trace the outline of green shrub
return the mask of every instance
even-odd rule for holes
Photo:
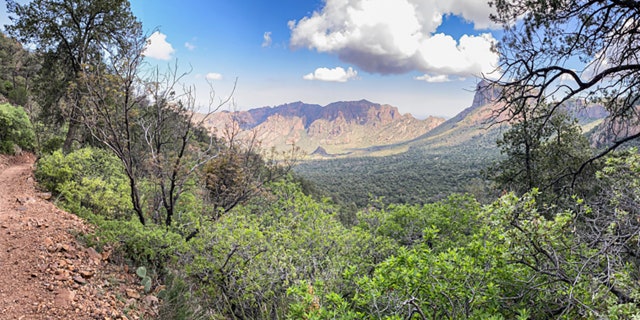
[[[127,263],[137,266],[144,266],[154,273],[158,274],[164,272],[166,266],[177,259],[179,255],[177,253],[185,249],[185,242],[182,236],[161,226],[151,224],[146,226],[142,225],[137,219],[133,218],[129,220],[108,220],[101,216],[95,215],[90,215],[86,217],[90,222],[98,226],[94,234],[86,236],[88,244],[100,248],[106,245],[114,246],[114,252],[117,256],[123,258]]]
[[[209,319],[205,313],[205,309],[198,305],[197,300],[193,299],[194,294],[188,284],[178,275],[171,274],[166,277],[165,281],[166,289],[160,292],[161,293],[157,296],[162,299],[162,303],[159,308],[157,319],[164,320],[189,319],[195,320],[204,319]]]
[[[9,104],[0,104],[0,153],[13,153],[15,146],[28,150],[33,150],[35,143],[35,134],[30,121],[26,113],[22,108],[12,106]]]
[[[122,217],[131,212],[130,190],[127,178],[118,159],[105,150],[90,148],[84,148],[64,156],[60,150],[44,156],[38,161],[35,173],[36,178],[42,186],[55,194],[61,202],[62,207],[69,211],[85,216],[90,212],[112,218]]]

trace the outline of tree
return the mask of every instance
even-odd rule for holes
[[[29,96],[28,95],[33,77],[39,68],[37,58],[26,50],[16,41],[0,33],[0,94],[5,96],[12,104],[22,106],[28,108]]]
[[[501,100],[505,102],[504,111],[509,111],[513,120],[532,109],[536,109],[550,101],[550,105],[541,115],[545,124],[561,109],[561,105],[571,99],[584,98],[588,101],[601,103],[609,112],[608,126],[612,139],[600,152],[583,163],[578,172],[582,171],[589,164],[629,141],[640,138],[640,111],[637,107],[640,97],[637,93],[640,85],[640,35],[637,31],[640,26],[640,2],[623,0],[602,1],[598,0],[569,0],[565,1],[549,0],[492,0],[497,12],[491,17],[495,22],[504,25],[505,35],[498,48],[502,56],[501,70],[504,76],[496,82],[504,88]]]
[[[17,147],[18,148],[32,149],[35,142],[35,135],[30,121],[25,111],[20,107],[15,107],[8,104],[0,104],[0,153],[13,153]]]
[[[541,106],[527,111],[523,110],[514,124],[498,139],[497,143],[505,157],[490,169],[493,179],[500,189],[511,191],[521,195],[535,188],[542,190],[549,200],[556,200],[564,196],[568,196],[575,192],[584,192],[588,187],[588,179],[579,179],[577,184],[574,178],[582,164],[591,157],[591,150],[587,140],[577,122],[564,110],[555,111],[549,119],[546,107]]]
[[[79,119],[86,127],[92,137],[106,146],[121,160],[130,183],[133,208],[142,224],[146,223],[146,217],[152,217],[155,223],[170,226],[179,200],[189,179],[193,178],[198,169],[210,160],[218,156],[220,146],[216,138],[205,133],[201,128],[207,117],[229,102],[231,97],[214,104],[213,96],[203,117],[195,120],[197,108],[194,89],[190,87],[181,87],[180,82],[184,75],[177,72],[177,67],[163,74],[157,71],[149,78],[140,77],[146,38],[134,29],[120,46],[113,47],[105,57],[110,57],[98,64],[84,67],[78,79],[76,91],[82,93],[83,108],[78,110]],[[151,183],[153,195],[147,204],[147,211],[143,207],[140,186],[143,180]]]
[[[104,48],[123,45],[133,30],[141,30],[141,24],[132,13],[128,0],[99,0],[93,1],[71,0],[35,0],[23,5],[13,0],[7,0],[7,8],[12,24],[6,26],[7,33],[25,44],[35,44],[37,54],[42,55],[44,61],[39,80],[40,103],[43,107],[45,116],[57,119],[68,128],[63,148],[68,152],[81,126],[77,116],[83,107],[81,100],[81,93],[70,89],[69,85],[77,82],[85,66],[101,62],[105,53]]]
[[[207,190],[209,201],[220,213],[225,213],[262,192],[267,184],[284,177],[291,171],[299,156],[299,148],[293,146],[290,152],[277,153],[274,149],[268,154],[260,150],[261,145],[257,138],[257,132],[253,131],[241,137],[239,123],[234,120],[219,134],[219,138],[224,145],[216,158],[209,160],[203,168],[203,172],[205,176],[205,186]]]

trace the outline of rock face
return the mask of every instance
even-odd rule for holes
[[[500,96],[501,90],[497,86],[486,81],[482,80],[477,84],[473,101],[471,109],[475,109],[489,104],[496,103]]]
[[[252,135],[261,141],[263,148],[275,148],[282,151],[290,149],[293,144],[308,154],[317,157],[330,157],[338,154],[343,155],[348,154],[351,150],[398,143],[413,139],[428,132],[443,122],[443,118],[430,117],[421,121],[408,114],[402,115],[396,107],[374,103],[364,100],[358,101],[337,102],[324,106],[296,102],[273,107],[265,107],[239,112],[221,112],[213,114],[205,123],[206,128],[220,135],[235,130],[246,136]],[[323,151],[317,153],[318,148]]]

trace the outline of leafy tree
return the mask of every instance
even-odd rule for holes
[[[25,149],[32,149],[35,145],[35,134],[29,118],[23,108],[11,106],[10,104],[0,104],[0,153],[14,153],[14,146]]]
[[[577,122],[569,117],[566,111],[555,111],[551,117],[547,118],[547,110],[543,105],[528,111],[522,111],[519,118],[503,135],[497,142],[505,158],[497,162],[489,171],[492,178],[497,184],[498,188],[521,195],[535,188],[541,190],[551,200],[569,196],[574,192],[587,192],[589,178],[584,175],[580,179],[576,176],[583,163],[588,160],[591,155],[591,149]]]
[[[516,119],[550,101],[550,106],[538,116],[543,117],[545,123],[560,110],[563,103],[571,99],[580,98],[601,104],[609,111],[608,122],[609,134],[612,138],[599,153],[589,158],[578,171],[582,171],[588,164],[602,157],[623,144],[640,137],[640,118],[637,107],[639,101],[640,67],[637,57],[640,52],[640,36],[637,31],[640,18],[640,4],[636,1],[589,1],[571,0],[567,1],[545,0],[492,0],[497,12],[492,18],[495,22],[504,25],[505,35],[498,48],[502,56],[501,69],[503,73],[502,79],[497,81],[503,88],[502,100],[505,104],[504,115],[508,111],[511,119]]]
[[[32,84],[32,80],[39,68],[35,55],[31,54],[26,50],[15,40],[7,37],[4,33],[0,33],[0,95],[4,95],[12,104],[30,108],[29,101],[29,93]]]
[[[357,277],[370,272],[376,256],[382,256],[381,261],[395,251],[396,246],[359,229],[346,229],[338,220],[335,207],[329,203],[316,201],[301,192],[300,187],[288,181],[271,182],[271,194],[255,198],[247,204],[237,206],[216,222],[206,222],[199,237],[192,240],[194,251],[186,259],[184,266],[191,283],[199,287],[203,306],[226,317],[249,319],[266,319],[283,318],[292,299],[287,293],[289,288],[303,281],[310,283],[322,282],[327,289],[348,296],[354,294],[354,287],[345,273]]]
[[[48,119],[57,119],[69,127],[63,147],[68,152],[80,128],[78,112],[84,107],[81,102],[82,94],[79,90],[70,90],[69,85],[77,82],[87,64],[96,65],[101,63],[104,57],[103,49],[126,44],[131,33],[140,32],[142,26],[133,15],[128,0],[103,0],[93,1],[71,0],[37,0],[24,4],[20,4],[12,0],[7,0],[7,8],[12,24],[6,26],[7,33],[23,43],[36,45],[36,51],[44,60],[39,79],[40,103]]]
[[[273,150],[268,154],[260,150],[260,144],[255,134],[251,134],[248,138],[240,138],[237,131],[232,128],[240,128],[234,123],[218,138],[224,143],[216,157],[208,161],[203,168],[203,172],[205,180],[205,186],[208,192],[208,201],[221,213],[226,213],[238,205],[245,202],[255,196],[264,191],[266,185],[286,176],[295,164],[298,154],[298,149],[294,147],[291,152],[278,154]]]

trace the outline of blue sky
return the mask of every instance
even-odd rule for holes
[[[206,78],[210,80],[219,98],[226,98],[237,78],[237,88],[233,96],[235,108],[242,110],[297,101],[324,105],[336,101],[365,99],[398,107],[402,113],[411,113],[419,117],[431,115],[451,117],[471,104],[477,75],[490,73],[497,63],[497,56],[488,49],[497,39],[499,32],[488,18],[491,9],[483,0],[234,0],[130,0],[133,12],[142,22],[145,30],[152,38],[146,55],[150,64],[165,68],[177,62],[182,71],[192,71],[183,81],[196,86],[200,102],[204,104],[209,91]],[[7,24],[4,0],[0,0],[3,11],[0,15],[0,24]]]

